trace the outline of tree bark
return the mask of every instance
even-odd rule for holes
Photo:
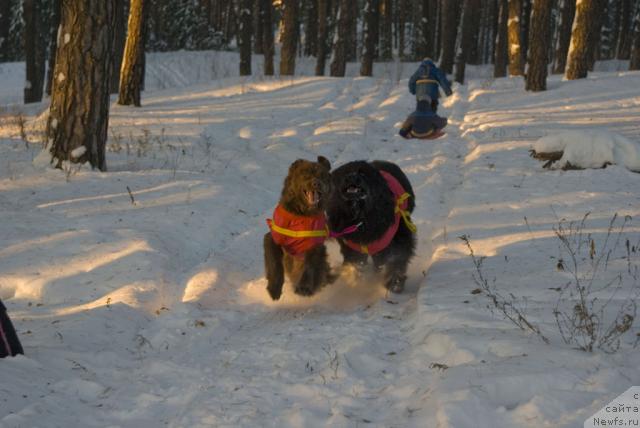
[[[280,67],[280,75],[293,75],[295,71],[295,61],[297,52],[298,30],[298,18],[299,0],[283,0],[282,3],[283,10],[282,15],[282,41]]]
[[[110,92],[113,94],[119,92],[120,73],[124,52],[127,30],[127,23],[125,13],[125,0],[116,0],[114,37],[113,54],[113,62],[110,85]]]
[[[453,0],[442,0],[441,6],[442,10],[442,32],[441,41],[440,62],[440,68],[446,73],[450,74],[453,70],[453,66],[455,54],[455,48],[457,33],[457,2]]]
[[[621,0],[620,29],[619,28],[618,39],[616,49],[616,58],[619,59],[625,60],[630,58],[631,32],[632,28],[630,29],[632,9],[631,0]]]
[[[569,51],[567,55],[567,64],[565,72],[565,76],[568,80],[581,79],[585,78],[589,69],[589,45],[591,41],[588,32],[593,31],[597,10],[598,0],[583,0],[578,4],[576,4],[576,12],[571,33],[571,41],[569,45]]]
[[[318,28],[318,0],[306,0],[307,4],[305,26],[305,33],[304,56],[314,56],[317,54]]]
[[[596,60],[601,57],[602,34],[602,30],[604,22],[604,16],[606,15],[609,4],[608,0],[600,0],[596,2],[596,9],[594,23],[589,34],[589,51],[588,55],[589,61],[588,70],[593,72]]]
[[[253,37],[254,53],[258,55],[264,54],[263,46],[264,46],[263,34],[264,30],[263,26],[264,22],[263,16],[264,14],[264,2],[261,0],[255,0],[255,4],[253,5],[254,17],[254,39]]]
[[[52,7],[49,40],[48,63],[47,70],[47,74],[45,86],[45,91],[47,95],[51,95],[53,80],[53,72],[55,68],[55,61],[57,46],[58,28],[60,24],[61,4],[61,0],[53,0]]]
[[[150,0],[131,0],[129,11],[126,42],[122,60],[120,72],[119,95],[118,104],[123,105],[133,105],[137,107],[141,107],[141,86],[143,77],[144,65],[145,15],[146,3]]]
[[[378,22],[378,17],[379,9],[378,0],[365,0],[363,15],[364,13],[363,34],[363,50],[361,60],[361,65],[360,72],[361,76],[372,76],[373,66],[373,61],[375,53],[375,46],[377,33],[376,29]]]
[[[265,76],[272,76],[274,73],[274,39],[272,19],[273,13],[272,0],[259,0],[262,4],[263,36],[264,69]]]
[[[330,75],[333,77],[344,77],[346,69],[347,51],[347,41],[349,37],[350,23],[350,0],[341,0],[338,13],[336,38],[334,40],[333,46],[332,60],[330,66]]]
[[[388,61],[392,59],[392,29],[393,25],[392,4],[392,0],[380,0],[380,22],[381,26],[380,35],[380,43],[379,60]]]
[[[531,0],[522,0],[522,9],[520,19],[520,28],[521,50],[521,56],[523,64],[523,75],[524,73],[524,65],[528,56],[529,34],[529,30],[531,11]]]
[[[636,6],[636,10],[634,15],[633,36],[630,58],[630,70],[640,70],[640,2],[638,2]]]
[[[320,76],[324,75],[328,45],[326,40],[328,35],[328,19],[330,4],[330,0],[318,0],[318,16],[317,49],[315,75]]]
[[[515,76],[523,75],[524,71],[524,66],[522,54],[522,46],[520,26],[520,20],[522,8],[522,0],[509,0],[508,38],[509,48],[509,65],[508,67],[510,75]]]
[[[406,39],[405,41],[406,14],[408,7],[406,0],[397,0],[396,16],[397,20],[397,31],[398,59],[402,62],[405,58]]]
[[[496,31],[494,59],[494,77],[498,78],[502,77],[506,77],[507,73],[508,31],[508,0],[499,0],[498,23]]]
[[[584,78],[587,76],[590,62],[590,45],[592,41],[590,34],[595,26],[596,14],[598,10],[598,0],[581,0],[580,4],[576,4],[576,9],[568,55],[565,73],[565,78],[569,80]]]
[[[575,13],[575,0],[559,0],[558,25],[554,60],[552,68],[552,72],[556,74],[564,74],[571,36],[572,26]]]
[[[25,24],[24,31],[24,40],[26,59],[26,80],[24,90],[24,103],[38,102],[42,100],[44,84],[46,55],[45,41],[43,25],[43,6],[40,0],[24,0],[23,6],[24,20]]]
[[[12,4],[10,0],[0,0],[0,62],[8,61],[10,56],[8,50],[8,46],[9,34],[11,22],[11,6]]]
[[[252,14],[252,0],[241,0],[240,5],[240,10],[238,11],[239,21],[237,38],[239,43],[240,58],[239,71],[240,76],[244,76],[251,75],[251,58],[252,48],[251,44],[252,34],[252,25],[253,21]]]
[[[541,91],[546,90],[548,56],[551,32],[550,23],[552,0],[534,0],[532,9],[528,56],[528,65],[526,77],[526,90],[531,91]]]
[[[109,78],[113,39],[115,0],[65,0],[62,5],[60,40],[57,49],[54,84],[47,127],[48,147],[52,155],[52,164],[61,169],[63,160],[78,163],[88,162],[94,167],[106,172],[105,146],[107,139],[109,108]]]
[[[462,8],[460,36],[460,45],[456,55],[456,60],[455,81],[463,85],[464,79],[466,65],[472,46],[474,38],[474,34],[477,32],[478,24],[478,15],[480,3],[479,0],[464,0]]]

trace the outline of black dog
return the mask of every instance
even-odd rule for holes
[[[409,262],[414,253],[416,243],[415,228],[409,217],[415,206],[413,189],[407,177],[396,164],[383,161],[354,161],[341,166],[332,172],[333,190],[327,211],[331,230],[341,231],[357,224],[358,230],[338,239],[345,264],[365,265],[370,254],[376,268],[384,271],[385,288],[397,293],[403,292]]]
[[[266,276],[268,282],[267,289],[273,300],[278,300],[281,296],[285,273],[294,286],[295,294],[310,296],[334,279],[330,273],[327,253],[324,241],[329,235],[325,214],[326,205],[331,189],[330,162],[320,155],[315,162],[299,159],[291,165],[283,187],[280,201],[274,212],[273,219],[268,221],[271,231],[264,235],[264,257]]]

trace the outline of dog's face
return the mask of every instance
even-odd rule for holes
[[[349,239],[356,238],[367,239],[371,236],[385,230],[388,225],[394,221],[393,195],[389,189],[385,180],[376,168],[366,161],[354,161],[341,166],[332,172],[333,190],[328,209],[329,221],[332,229],[339,231],[352,225],[359,224],[358,231],[350,235]]]
[[[322,156],[319,156],[316,162],[300,159],[291,164],[288,174],[285,180],[280,202],[287,211],[299,215],[309,216],[316,215],[324,211],[326,207],[328,198],[331,192],[332,184],[330,171],[331,167],[330,162]]]

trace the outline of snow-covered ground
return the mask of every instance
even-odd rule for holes
[[[595,243],[576,250],[576,263],[584,275],[603,252],[612,252],[595,271],[595,295],[608,302],[606,322],[637,293],[640,234],[640,176],[619,165],[578,171],[545,170],[527,152],[538,139],[561,131],[612,130],[637,143],[640,127],[640,72],[599,72],[582,81],[566,82],[554,75],[545,93],[526,93],[521,79],[478,77],[454,88],[454,96],[443,101],[440,112],[450,119],[446,137],[433,141],[401,140],[396,129],[415,104],[405,87],[412,68],[405,64],[400,81],[381,67],[374,78],[240,78],[216,74],[218,80],[190,75],[191,68],[175,65],[144,93],[142,109],[112,105],[107,174],[82,169],[59,172],[32,165],[39,146],[22,141],[14,114],[25,111],[29,139],[36,139],[34,114],[43,107],[3,107],[0,118],[0,292],[21,337],[27,355],[0,361],[0,427],[99,427],[300,426],[463,427],[574,427],[640,380],[640,352],[632,347],[640,330],[637,325],[625,334],[617,353],[583,352],[562,340],[554,315],[555,308],[571,314],[570,300],[561,288],[572,281],[572,261],[553,229],[579,229]],[[282,299],[274,304],[267,295],[263,275],[261,241],[288,167],[298,157],[313,159],[324,154],[336,166],[355,159],[385,159],[399,163],[414,184],[419,245],[404,295],[387,294],[372,273],[343,272],[337,282],[312,298],[297,297],[287,288]],[[519,306],[549,342],[504,320],[472,277],[478,273],[460,236],[468,236],[490,288]],[[16,87],[0,83],[0,104],[16,103]],[[339,250],[330,242],[331,263],[339,269]],[[599,290],[618,274],[621,281]],[[163,64],[183,64],[168,55]],[[615,212],[614,231],[605,239]]]

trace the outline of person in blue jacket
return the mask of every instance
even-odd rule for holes
[[[407,138],[431,139],[437,137],[435,133],[443,129],[447,124],[447,119],[439,116],[432,110],[432,104],[430,99],[428,98],[418,101],[416,110],[409,115],[400,128],[399,133],[402,137]]]
[[[430,100],[431,110],[436,113],[439,102],[439,87],[443,87],[442,88],[447,97],[452,94],[451,86],[444,72],[438,68],[430,58],[425,58],[416,71],[411,77],[408,84],[410,93],[416,96],[417,102],[425,100],[427,96]]]

